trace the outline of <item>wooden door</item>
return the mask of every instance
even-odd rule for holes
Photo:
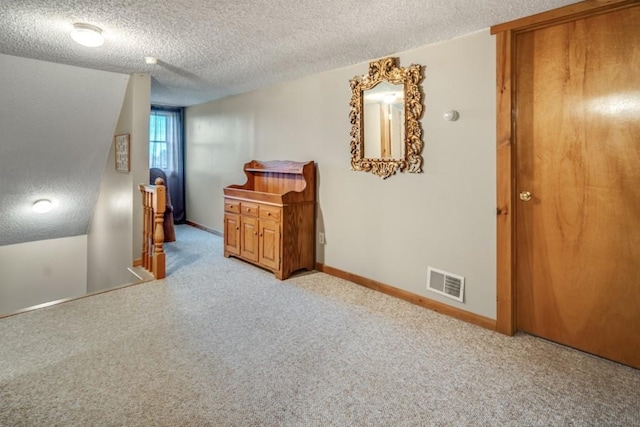
[[[516,319],[517,329],[636,367],[640,367],[640,7],[633,7],[521,33],[516,36],[515,128],[516,222]]]
[[[233,214],[224,214],[224,244],[225,256],[229,256],[231,254],[236,255],[240,255],[240,216]]]
[[[260,220],[260,258],[259,263],[274,270],[280,270],[280,224],[272,221],[268,221]]]
[[[256,262],[258,261],[258,219],[245,216],[242,216],[241,233],[241,256],[248,260]]]

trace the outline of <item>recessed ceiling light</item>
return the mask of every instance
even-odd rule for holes
[[[34,203],[32,207],[33,211],[37,213],[45,213],[51,211],[53,205],[51,201],[52,200],[45,199],[41,199],[34,202]]]
[[[148,56],[146,57],[145,58],[145,63],[150,65],[154,65],[157,64],[158,60],[157,58],[149,56]]]
[[[81,23],[73,24],[74,28],[71,33],[71,36],[73,40],[82,45],[88,47],[97,47],[101,46],[104,42],[104,38],[102,35],[102,29],[89,24]]]

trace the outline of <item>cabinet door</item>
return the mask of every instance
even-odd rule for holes
[[[251,261],[258,262],[258,219],[249,217],[242,216],[241,231],[241,256]]]
[[[236,255],[240,255],[240,216],[233,214],[224,214],[224,249],[227,253]]]
[[[260,221],[260,256],[259,263],[269,268],[276,270],[280,270],[280,224],[270,221]]]

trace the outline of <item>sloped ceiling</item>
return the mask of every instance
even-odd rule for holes
[[[0,55],[0,176],[0,246],[30,241],[42,240],[86,234],[99,189],[99,185],[124,97],[129,75],[93,70],[4,55]],[[53,200],[55,210],[45,214],[33,213],[32,203],[41,198]]]
[[[0,5],[0,53],[121,73],[149,72],[152,77],[151,101],[155,103],[189,106],[327,70],[348,66],[427,44],[484,29],[492,25],[576,2],[572,0],[368,0],[171,0],[1,0]],[[76,21],[92,24],[104,29],[105,45],[96,49],[86,48],[73,43],[68,34]],[[159,59],[158,65],[145,65],[144,56],[153,56]]]

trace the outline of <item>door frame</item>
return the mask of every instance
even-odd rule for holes
[[[497,115],[496,178],[497,224],[497,272],[496,294],[497,298],[496,331],[508,335],[513,335],[516,331],[516,259],[515,206],[516,180],[515,150],[514,131],[517,124],[515,112],[515,85],[517,77],[515,66],[516,38],[517,34],[583,18],[639,5],[638,0],[588,0],[582,2],[505,23],[491,27],[491,34],[496,36],[496,90],[497,98],[496,111]]]

